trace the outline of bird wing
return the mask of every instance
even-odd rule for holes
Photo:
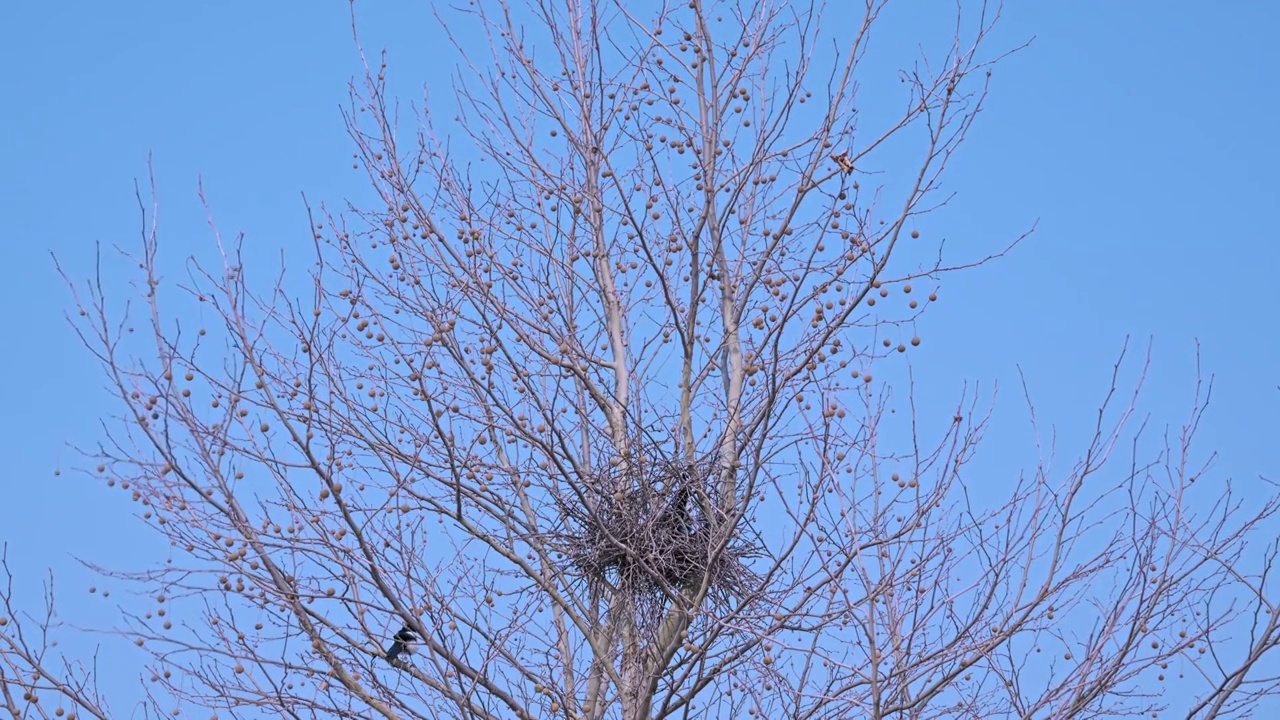
[[[397,632],[394,637],[395,640],[402,643],[406,643],[421,642],[421,638],[417,632],[410,628],[406,627]]]

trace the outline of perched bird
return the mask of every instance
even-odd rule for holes
[[[692,534],[692,525],[689,507],[690,492],[686,475],[675,490],[673,497],[666,511],[664,521],[671,527],[681,534],[686,535]]]
[[[830,158],[835,161],[842,171],[847,175],[851,174],[855,168],[852,160],[847,151],[836,154],[831,154]]]
[[[421,635],[407,625],[406,625],[393,636],[393,643],[386,653],[387,660],[395,662],[400,654],[413,655],[416,651],[418,645],[422,643],[423,639]]]

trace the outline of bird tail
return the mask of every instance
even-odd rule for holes
[[[394,662],[401,652],[402,648],[401,644],[397,642],[398,643],[393,643],[386,653],[386,659],[389,661]]]

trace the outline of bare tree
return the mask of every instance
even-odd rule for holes
[[[143,324],[107,309],[113,292],[98,279],[77,289],[81,333],[127,409],[94,453],[102,479],[132,494],[142,519],[174,544],[176,556],[153,570],[129,575],[154,601],[128,611],[124,630],[153,655],[151,709],[206,707],[231,717],[624,718],[1079,718],[1147,714],[1165,707],[1164,674],[1201,681],[1192,718],[1243,714],[1277,682],[1258,673],[1280,636],[1266,582],[1276,548],[1270,545],[1260,574],[1245,574],[1246,543],[1276,511],[1276,496],[1247,508],[1219,484],[1206,504],[1192,442],[1209,390],[1198,390],[1189,422],[1150,455],[1117,380],[1101,405],[1094,435],[1075,466],[1054,473],[1051,450],[995,504],[971,500],[967,466],[984,432],[987,412],[970,393],[942,420],[917,415],[910,384],[898,400],[872,374],[921,342],[912,329],[942,275],[986,260],[946,263],[918,232],[918,217],[945,204],[939,179],[980,111],[994,61],[984,44],[999,12],[986,5],[958,12],[952,42],[903,69],[896,113],[866,112],[859,90],[870,39],[885,2],[866,2],[854,26],[824,26],[824,7],[775,3],[533,2],[517,8],[497,0],[461,12],[490,41],[479,51],[456,36],[459,108],[441,121],[425,103],[407,130],[385,86],[386,61],[367,61],[346,119],[380,205],[310,211],[316,268],[298,288],[296,272],[255,293],[238,243],[217,238],[222,267],[192,262],[183,282],[164,281],[153,207],[137,260]],[[25,646],[16,621],[2,630],[8,682],[43,688],[102,718],[97,697]],[[178,298],[194,301],[196,321],[169,311]],[[1127,438],[1134,441],[1128,468],[1110,461]]]
[[[56,698],[53,705],[72,704],[90,717],[107,720],[106,703],[97,690],[96,658],[88,665],[61,657],[51,636],[57,625],[53,578],[49,579],[45,587],[43,612],[37,616],[25,616],[19,612],[14,599],[13,579],[6,546],[0,554],[0,568],[4,576],[4,589],[0,591],[0,692],[1,709],[16,718],[49,717],[49,712],[57,712],[48,701],[48,694]],[[43,695],[46,704],[41,705]]]

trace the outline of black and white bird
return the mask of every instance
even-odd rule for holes
[[[386,653],[386,659],[392,662],[396,661],[401,654],[410,655],[414,654],[423,640],[422,636],[416,631],[406,625],[393,636],[393,643]]]
[[[690,514],[689,503],[690,497],[689,478],[686,473],[681,479],[666,510],[664,521],[681,535],[691,535],[693,529]]]

